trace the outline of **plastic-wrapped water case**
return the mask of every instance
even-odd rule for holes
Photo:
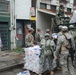
[[[24,71],[17,74],[18,75],[30,75],[30,72],[28,71]]]
[[[36,46],[27,48],[24,49],[25,53],[25,59],[24,57],[25,62],[24,67],[25,69],[29,70],[38,74],[40,73],[39,68],[40,70],[39,61],[40,59],[39,58],[41,50],[41,49],[37,44]]]

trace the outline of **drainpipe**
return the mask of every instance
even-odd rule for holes
[[[15,49],[16,47],[16,38],[15,40],[16,36],[16,25],[15,12],[15,0],[11,0],[11,5],[10,3],[11,8],[10,13],[11,11],[10,15],[11,13],[11,28],[10,26],[11,34],[11,49]]]
[[[13,14],[14,21],[13,19],[14,27],[13,29],[14,33],[14,48],[16,48],[16,21],[15,10],[15,0],[13,0],[13,9],[14,7],[13,11],[14,15]]]

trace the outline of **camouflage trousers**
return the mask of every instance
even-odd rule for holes
[[[61,51],[60,59],[60,63],[62,68],[63,75],[76,75],[75,72],[75,70],[72,64],[71,57],[67,57],[69,56],[69,51],[63,50],[65,51]]]
[[[75,70],[76,68],[76,52],[75,55],[74,64]]]
[[[46,56],[42,55],[41,54],[40,61],[40,72],[42,73],[48,70],[51,70],[52,67],[51,66],[53,61],[51,57],[51,55]]]

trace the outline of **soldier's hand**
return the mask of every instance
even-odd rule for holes
[[[31,47],[34,47],[34,44],[32,44]]]
[[[40,43],[41,42],[37,42],[38,46]]]
[[[61,58],[58,56],[56,56],[57,61],[59,59]]]

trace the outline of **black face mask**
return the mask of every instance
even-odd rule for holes
[[[50,39],[49,36],[45,36],[46,41],[47,40]]]

